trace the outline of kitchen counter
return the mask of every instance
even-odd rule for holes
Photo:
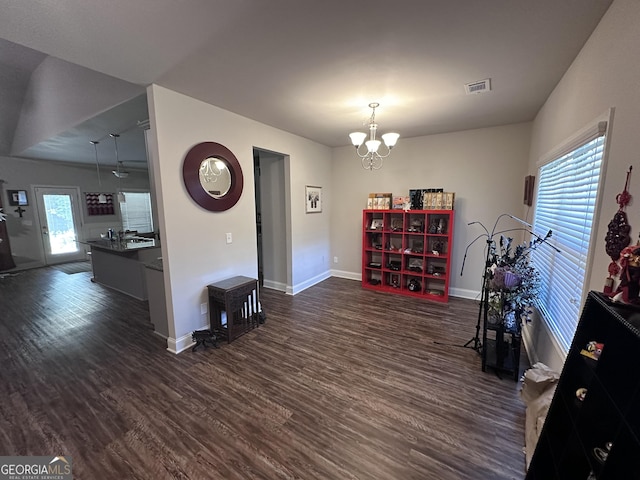
[[[122,241],[113,241],[100,239],[83,242],[91,247],[91,257],[93,272],[93,281],[141,300],[148,300],[148,295],[145,274],[145,264],[156,260],[162,256],[158,241],[153,239],[138,240],[134,239],[126,239]]]
[[[101,239],[89,240],[85,242],[82,242],[92,247],[114,253],[127,253],[138,250],[159,247],[159,241],[154,239],[150,239],[139,237],[135,237],[122,240],[123,241],[115,240]]]

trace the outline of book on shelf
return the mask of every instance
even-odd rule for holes
[[[444,192],[443,189],[413,189],[408,196],[394,196],[390,193],[370,193],[367,199],[367,209],[372,210],[390,210],[388,209],[400,210],[404,209],[409,205],[412,210],[454,210],[455,192]]]
[[[411,210],[423,210],[423,189],[410,189],[409,194],[411,205]]]
[[[394,196],[393,198],[392,205],[392,209],[400,210],[404,209],[406,204],[407,204],[411,201],[410,200],[408,196]]]
[[[432,201],[432,197],[434,193],[430,191],[424,191],[422,195],[423,195],[423,197],[422,204],[424,209],[430,209],[430,208]]]
[[[449,210],[453,210],[455,193],[453,192],[445,192],[445,199],[443,209]]]
[[[441,192],[439,193],[435,193],[432,197],[431,209],[433,210],[440,209],[442,200],[442,196]]]
[[[367,208],[377,210],[386,210],[391,209],[392,199],[392,193],[370,193],[368,197],[367,204]]]
[[[423,199],[422,204],[424,210],[453,210],[455,192],[432,191],[435,189],[423,191]]]

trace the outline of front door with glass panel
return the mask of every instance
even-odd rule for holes
[[[53,188],[35,187],[38,215],[44,248],[45,264],[49,265],[59,263],[85,259],[85,254],[79,243],[78,233],[80,228],[79,193],[77,189],[60,187]]]

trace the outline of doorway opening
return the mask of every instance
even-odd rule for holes
[[[287,194],[286,157],[282,154],[261,149],[253,148],[254,160],[255,198],[258,271],[259,285],[265,287],[287,292],[287,287],[290,283],[288,252],[290,243],[288,236],[287,217]]]

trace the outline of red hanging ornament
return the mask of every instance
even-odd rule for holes
[[[605,240],[606,244],[605,248],[607,254],[611,257],[612,261],[608,268],[609,276],[605,284],[604,293],[611,293],[613,281],[612,277],[617,275],[620,271],[620,267],[617,262],[620,258],[621,252],[631,243],[631,238],[629,234],[631,229],[624,208],[631,202],[632,198],[628,191],[629,182],[632,166],[630,166],[626,177],[624,189],[621,193],[616,196],[616,202],[620,207],[608,225],[608,231]]]
[[[627,173],[625,185],[623,192],[622,192],[616,196],[616,203],[618,203],[620,207],[619,210],[623,210],[630,202],[632,198],[628,191],[628,185],[630,176],[632,169],[631,165]]]

